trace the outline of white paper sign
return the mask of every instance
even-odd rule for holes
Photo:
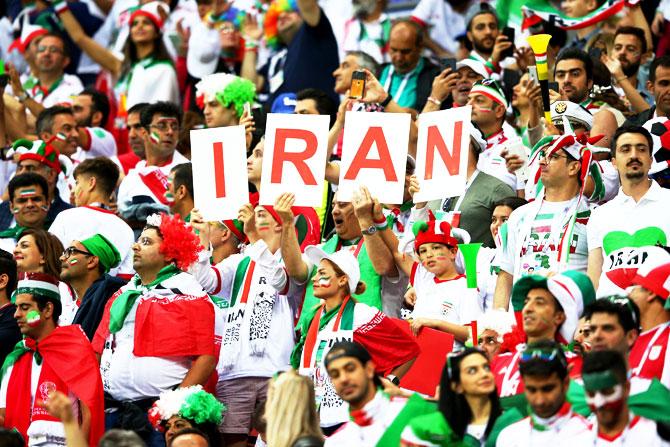
[[[274,205],[276,198],[283,193],[290,192],[295,193],[295,206],[320,207],[322,204],[329,129],[329,117],[325,115],[279,114],[269,114],[267,118],[259,203],[263,205]]]
[[[340,175],[337,199],[343,202],[351,202],[352,194],[361,186],[366,186],[372,195],[382,203],[402,204],[409,138],[410,114],[397,113],[353,112],[349,111],[346,115],[346,122],[344,130]]]
[[[248,175],[246,165],[246,143],[244,126],[223,127],[195,130],[190,131],[194,194],[194,204],[200,211],[205,221],[216,221],[237,218],[240,207],[249,202]]]
[[[415,174],[420,184],[420,191],[413,196],[414,203],[463,195],[465,191],[470,138],[469,125],[471,121],[471,105],[447,110],[419,114],[416,167]]]

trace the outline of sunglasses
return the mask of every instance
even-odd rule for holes
[[[520,362],[526,362],[537,359],[548,363],[557,360],[562,364],[567,367],[567,362],[562,352],[559,348],[554,348],[550,350],[538,349],[528,349],[520,354]]]

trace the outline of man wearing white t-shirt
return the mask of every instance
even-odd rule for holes
[[[122,261],[118,268],[111,269],[111,274],[116,275],[120,274],[129,276],[134,273],[132,265],[132,245],[134,241],[134,235],[132,229],[110,209],[110,198],[116,187],[119,175],[119,169],[113,161],[103,157],[85,160],[78,165],[74,172],[75,183],[74,194],[74,200],[76,207],[64,211],[59,214],[49,229],[62,243],[66,248],[73,240],[81,241],[99,233],[112,242],[119,253]]]
[[[140,131],[145,142],[145,160],[138,162],[135,168],[130,170],[119,186],[117,203],[120,214],[125,218],[131,221],[144,222],[148,215],[158,211],[165,212],[169,210],[169,200],[164,196],[168,189],[168,176],[171,169],[176,165],[188,162],[188,159],[176,151],[181,123],[181,111],[177,105],[167,102],[158,102],[143,108],[140,116],[142,127]]]
[[[494,307],[507,309],[512,284],[525,275],[557,273],[568,269],[585,272],[587,265],[586,225],[590,214],[587,202],[582,196],[584,174],[587,170],[582,168],[582,157],[584,146],[575,141],[574,135],[563,135],[556,139],[548,147],[540,149],[540,178],[544,186],[544,193],[540,192],[538,199],[515,210],[506,224],[506,238],[503,242],[502,253],[494,298]]]
[[[46,34],[40,41],[37,48],[35,63],[37,70],[34,78],[30,78],[28,83],[22,85],[18,82],[12,82],[12,88],[19,101],[23,103],[34,116],[38,116],[43,109],[64,103],[67,105],[71,104],[71,97],[83,90],[83,86],[78,77],[63,73],[70,61],[65,43],[62,37],[54,34]]]
[[[588,274],[596,287],[598,296],[606,296],[616,294],[623,294],[627,283],[626,273],[627,269],[635,269],[641,266],[648,254],[646,249],[658,244],[667,246],[670,239],[670,221],[667,217],[667,207],[670,202],[670,191],[662,188],[648,176],[653,160],[652,152],[653,148],[652,138],[648,131],[641,127],[625,126],[617,130],[613,138],[613,161],[621,180],[621,189],[615,198],[594,210],[587,227],[589,253],[588,258]]]

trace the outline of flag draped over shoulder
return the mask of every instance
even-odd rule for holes
[[[607,0],[598,8],[585,16],[576,18],[571,18],[564,15],[547,0],[527,0],[522,8],[524,17],[522,25],[523,30],[538,24],[543,21],[550,23],[564,30],[576,30],[585,28],[596,24],[622,11],[625,5],[636,5],[640,0]]]

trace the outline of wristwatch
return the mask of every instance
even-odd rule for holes
[[[392,383],[397,386],[399,386],[400,382],[400,379],[396,376],[392,374],[388,374],[385,378],[389,380]]]
[[[377,227],[374,225],[372,225],[366,229],[361,230],[361,231],[363,235],[367,235],[369,236],[375,234],[377,231]]]

